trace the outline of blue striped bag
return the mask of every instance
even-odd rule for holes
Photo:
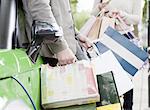
[[[117,59],[125,71],[127,71],[130,75],[134,76],[139,69],[143,66],[145,62],[148,58],[148,54],[143,50],[130,41],[129,39],[125,37],[115,30],[113,28],[109,27],[108,27],[104,33],[104,34],[101,38],[94,42],[97,48],[100,53],[103,53],[109,50],[111,50],[114,54]]]

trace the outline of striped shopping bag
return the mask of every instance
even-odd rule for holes
[[[148,54],[143,50],[137,46],[128,39],[112,28],[110,27],[108,27],[104,33],[103,37],[102,37],[98,40],[94,42],[99,52],[102,53],[106,52],[107,50],[111,50],[114,54],[117,59],[125,71],[127,71],[130,75],[134,76],[139,69],[143,66],[148,57]]]

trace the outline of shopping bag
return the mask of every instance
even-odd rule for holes
[[[94,73],[96,73],[96,75],[100,75],[104,73],[107,73],[111,71],[113,72],[116,85],[119,96],[123,95],[125,93],[133,88],[133,84],[130,78],[129,78],[127,73],[122,67],[112,52],[110,50],[105,52],[99,56],[95,58],[91,59],[91,63],[93,66]]]
[[[86,36],[87,36],[93,25],[96,21],[97,20],[95,16],[91,16],[81,28],[80,31],[80,33]]]
[[[109,72],[97,75],[97,79],[99,92],[100,96],[100,101],[96,103],[97,109],[98,110],[121,110],[121,104],[117,88],[116,83],[114,79],[114,75],[112,71],[109,71]]]
[[[90,40],[91,41],[98,39],[101,25],[101,18],[99,17],[97,17],[96,20],[91,28],[88,33],[87,36]]]
[[[104,33],[104,32],[108,26],[111,26],[113,29],[115,25],[115,20],[114,18],[110,18],[107,16],[105,16],[104,12],[99,12],[99,14],[95,17],[96,16],[91,16],[90,18],[84,25],[80,30],[80,33],[86,36],[91,40],[89,41],[93,41],[101,37]]]
[[[127,25],[125,21],[119,16],[117,16],[117,18],[115,22],[115,29],[120,33],[124,33],[124,36],[129,39],[130,39],[130,41],[139,47],[142,48],[142,40],[141,42],[140,38],[136,37],[134,33],[131,31],[129,32],[128,30],[130,29],[130,25]]]
[[[41,74],[42,100],[42,106],[45,108],[53,108],[64,107],[74,105],[78,105],[90,103],[93,103],[99,100],[99,95],[96,80],[96,76],[93,72],[92,67],[88,61],[80,61],[73,64],[68,65],[64,66],[54,67],[50,67],[47,65],[42,65],[41,70]]]
[[[115,20],[116,22],[115,18],[111,18],[106,16],[103,16],[101,21],[101,25],[99,34],[98,38],[101,38],[102,37],[104,33],[107,28],[107,27],[111,26],[109,27],[115,28]]]
[[[115,19],[114,18],[110,18],[106,16],[100,16],[96,17],[96,19],[93,25],[89,31],[87,35],[88,38],[92,41],[93,41],[100,38],[104,33],[107,27],[110,26],[113,28],[114,28],[115,24]]]
[[[111,50],[112,50],[115,56],[125,71],[127,71],[130,75],[134,76],[139,69],[142,68],[143,64],[144,64],[148,57],[148,54],[143,50],[137,46],[128,39],[112,28],[110,27],[108,27],[101,38],[97,41],[96,40],[95,44],[100,53],[103,53],[110,49]]]

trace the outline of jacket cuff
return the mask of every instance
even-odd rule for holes
[[[63,50],[67,49],[69,47],[65,39],[61,38],[63,39],[60,39],[54,43],[52,43],[48,46],[50,47],[53,54],[56,54]]]

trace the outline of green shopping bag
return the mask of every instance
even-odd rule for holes
[[[100,97],[100,101],[96,103],[97,109],[98,110],[121,110],[121,106],[119,97],[118,92],[116,86],[115,80],[114,79],[113,72],[111,71],[109,72],[97,75],[97,79],[99,91]]]

